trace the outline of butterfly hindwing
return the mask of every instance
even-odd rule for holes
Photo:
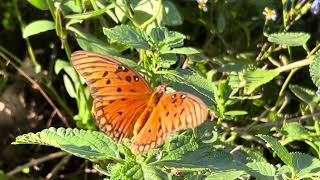
[[[208,110],[205,104],[198,98],[188,93],[182,92],[177,92],[175,93],[167,93],[163,95],[156,106],[153,110],[141,131],[133,138],[132,147],[133,150],[139,152],[145,152],[155,147],[160,146],[169,135],[180,130],[189,128],[193,128],[199,125],[206,120],[208,114]]]

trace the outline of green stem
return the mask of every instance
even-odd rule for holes
[[[157,11],[151,18],[146,21],[141,25],[140,26],[141,29],[144,29],[155,20],[156,20],[156,19],[159,15],[162,9],[162,0],[157,0],[159,1],[158,3],[158,7]]]
[[[28,52],[31,60],[33,63],[35,67],[35,71],[36,73],[40,73],[41,69],[41,65],[37,62],[33,49],[29,40],[29,38],[25,38]],[[22,19],[18,6],[17,0],[14,0],[14,6],[17,18],[20,25],[21,32],[25,31],[24,30],[25,25]]]
[[[118,7],[124,14],[133,24],[134,26],[139,27],[140,27],[139,23],[135,21],[135,20],[132,15],[131,17],[130,14],[129,14],[114,0],[112,0],[112,4],[113,2],[117,8]]]
[[[299,71],[299,68],[294,68],[296,69],[292,69],[289,74],[281,88],[281,89],[279,93],[279,97],[281,97],[283,95],[284,91],[288,85],[292,77],[295,73],[298,69]]]
[[[307,58],[309,59],[306,59],[294,62],[290,64],[277,68],[276,69],[277,71],[282,72],[283,72],[297,68],[306,66],[310,64],[313,60],[312,58]]]

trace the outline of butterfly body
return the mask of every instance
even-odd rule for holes
[[[114,140],[120,142],[125,138],[132,138],[132,143],[131,147],[133,151],[142,153],[161,145],[170,134],[180,130],[195,127],[202,123],[207,118],[208,110],[205,104],[197,97],[189,93],[183,92],[165,93],[165,85],[160,85],[154,91],[140,74],[136,72],[127,66],[112,58],[100,55],[95,53],[83,51],[77,51],[72,54],[72,62],[77,71],[84,77],[87,84],[90,88],[90,92],[93,98],[93,113],[98,127]]]

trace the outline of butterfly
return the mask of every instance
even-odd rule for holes
[[[134,152],[143,153],[162,145],[169,135],[180,130],[196,127],[205,121],[208,115],[208,108],[201,99],[187,92],[180,92],[166,93],[166,85],[161,85],[153,90],[145,79],[137,72],[113,58],[86,51],[75,51],[71,56],[72,64],[85,80],[86,84],[89,86],[90,92],[93,98],[93,105],[92,110],[98,127],[114,140],[118,142],[122,142],[124,138],[132,138],[131,148]]]

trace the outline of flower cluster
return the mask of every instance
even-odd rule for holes
[[[198,5],[199,9],[204,10],[202,11],[207,12],[208,10],[207,5],[206,4],[208,0],[197,0]]]
[[[277,14],[275,10],[267,7],[266,6],[263,12],[263,13],[265,16],[267,20],[271,20],[275,21],[277,17]]]

